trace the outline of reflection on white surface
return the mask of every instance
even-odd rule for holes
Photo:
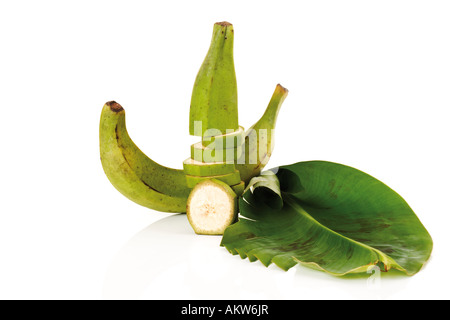
[[[107,272],[104,287],[104,298],[109,299],[374,299],[391,298],[406,288],[410,278],[393,273],[380,275],[377,269],[363,275],[341,278],[300,266],[295,267],[286,272],[273,265],[266,268],[259,261],[252,263],[237,256],[233,256],[224,248],[220,246],[221,236],[199,236],[193,232],[184,213],[161,219],[138,233],[122,248],[114,258]]]

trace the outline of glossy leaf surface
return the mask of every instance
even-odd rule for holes
[[[277,176],[265,173],[252,181],[239,201],[241,217],[238,222],[226,229],[221,244],[231,252],[251,261],[259,260],[266,266],[273,262],[285,271],[299,263],[337,275],[364,272],[377,265],[382,272],[394,268],[412,276],[419,271],[430,256],[433,244],[429,234],[405,200],[393,190],[375,178],[357,169],[336,163],[321,161],[308,161],[281,167],[274,171]]]

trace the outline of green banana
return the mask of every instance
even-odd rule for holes
[[[239,130],[238,118],[237,95],[237,88],[233,52],[234,32],[232,24],[225,22],[221,22],[214,25],[212,38],[209,50],[197,75],[191,97],[189,130],[191,135],[197,136],[225,134],[227,130]],[[208,133],[207,129],[213,129],[214,133]]]
[[[125,110],[117,103],[113,101],[105,103],[102,111],[100,123],[100,150],[102,166],[109,180],[118,191],[131,200],[143,206],[156,210],[166,212],[186,212],[186,204],[191,189],[187,187],[185,171],[168,168],[160,165],[148,158],[133,142],[127,132],[125,121]]]
[[[241,179],[247,183],[249,182],[251,178],[258,175],[267,163],[273,151],[274,147],[273,135],[279,110],[288,93],[287,89],[278,84],[262,117],[252,126],[247,130],[245,137],[245,151],[237,161],[236,166],[241,175]]]

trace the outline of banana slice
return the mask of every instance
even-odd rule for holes
[[[231,187],[236,194],[237,196],[241,196],[243,193],[245,189],[245,183],[246,182],[242,181],[240,183],[235,185],[231,185]]]
[[[190,224],[197,234],[212,235],[222,235],[227,227],[237,220],[238,211],[237,196],[230,186],[223,182],[218,180],[213,179],[203,181],[197,185],[192,191],[187,202],[187,217]]]
[[[234,163],[219,162],[207,163],[196,161],[191,158],[187,158],[183,163],[184,172],[188,175],[199,176],[203,177],[207,176],[222,175],[232,173],[236,171]]]
[[[221,135],[207,136],[207,132],[202,138],[202,145],[209,148],[228,149],[232,149],[241,146],[245,141],[245,132],[244,128],[240,125],[239,129],[233,132]]]
[[[202,145],[202,142],[199,142],[191,145],[191,158],[195,160],[195,161],[207,163],[212,162],[222,162],[233,163],[242,156],[245,145],[243,143],[242,145],[232,149],[228,149],[212,148],[206,147]]]
[[[186,175],[186,183],[189,188],[193,188],[199,183],[205,180],[214,179],[221,181],[227,184],[228,185],[234,185],[239,184],[241,180],[239,171],[235,170],[234,172],[222,175],[206,176],[198,176]]]

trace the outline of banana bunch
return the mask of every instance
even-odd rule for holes
[[[215,23],[210,47],[196,78],[191,98],[189,130],[191,135],[200,136],[202,140],[191,146],[191,156],[183,162],[183,170],[165,167],[155,162],[145,155],[134,143],[128,134],[125,121],[125,112],[122,106],[114,101],[107,102],[102,109],[100,124],[100,148],[101,160],[104,171],[113,186],[126,197],[141,205],[158,211],[180,213],[186,212],[187,199],[195,185],[205,180],[215,179],[229,185],[238,196],[242,194],[250,179],[259,174],[267,163],[273,151],[274,146],[273,135],[278,112],[288,92],[282,85],[277,85],[263,117],[246,131],[238,122],[237,88],[233,54],[234,29],[229,22]]]

